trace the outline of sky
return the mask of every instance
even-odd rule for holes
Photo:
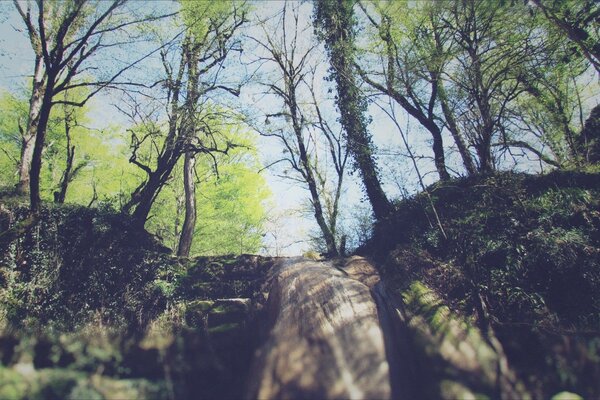
[[[271,219],[267,226],[268,232],[265,236],[266,254],[297,255],[310,249],[309,234],[317,228],[310,213],[306,212],[308,196],[307,190],[295,182],[280,178],[281,169],[273,168],[262,171],[273,194],[269,212]],[[32,72],[33,54],[20,19],[11,2],[0,2],[0,89],[27,91],[26,82]],[[403,192],[413,193],[417,190],[412,169],[408,166],[397,129],[376,105],[371,105],[369,111],[372,121],[369,127],[378,148],[378,160],[384,180],[384,188],[391,198],[398,197]],[[95,128],[102,128],[115,123],[126,126],[131,122],[112,105],[120,100],[115,93],[104,92],[95,97],[90,105],[92,124]],[[343,223],[350,227],[370,211],[355,173],[345,178],[346,186],[343,201]],[[258,115],[280,106],[272,96],[261,96],[262,87],[256,84],[245,87],[238,101],[241,108],[250,109]],[[267,165],[281,155],[281,145],[273,138],[259,137],[258,147],[263,164]],[[426,152],[428,147],[422,135],[415,134],[416,127],[411,127],[407,118],[398,110],[400,125],[409,132],[409,142]],[[275,13],[283,5],[281,1],[257,2],[254,11],[261,19]],[[426,157],[419,160],[427,184],[436,180],[432,163]],[[300,8],[300,24],[310,23],[311,4],[306,2]],[[244,33],[250,36],[259,36],[265,33],[257,26],[249,26]],[[144,68],[153,69],[159,61],[155,58],[137,72],[145,74]],[[169,9],[173,2],[152,2],[154,6]],[[320,64],[319,83],[326,74],[326,65]],[[312,30],[308,29],[299,40],[308,42]],[[319,48],[316,55],[325,57],[323,48]],[[257,49],[253,48],[248,57],[256,56]],[[267,79],[271,72],[266,68],[263,72]],[[331,122],[335,124],[336,115],[331,112]],[[142,45],[138,50],[140,54],[144,51]]]

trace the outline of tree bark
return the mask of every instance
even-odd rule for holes
[[[440,102],[446,123],[447,127],[451,134],[457,147],[466,170],[469,175],[474,175],[476,172],[475,164],[467,145],[459,129],[453,114],[450,108],[443,83],[439,80],[438,85],[438,91]]]
[[[177,254],[180,257],[187,257],[189,256],[192,244],[196,221],[196,207],[195,184],[194,176],[195,156],[191,151],[185,152],[184,169],[185,208],[185,216],[178,247]]]
[[[27,125],[22,137],[22,143],[19,167],[19,181],[16,188],[18,194],[23,194],[29,193],[31,161],[32,161],[36,135],[38,126],[45,89],[44,74],[44,62],[42,56],[36,56],[35,62],[35,66]]]
[[[45,136],[52,107],[53,94],[55,81],[56,77],[54,73],[49,72],[47,76],[47,82],[40,108],[40,114],[38,124],[36,128],[35,142],[32,157],[30,172],[30,209],[33,214],[38,214],[41,204],[40,191],[40,175],[42,163],[42,156],[45,140]]]

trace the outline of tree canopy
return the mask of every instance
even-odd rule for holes
[[[322,0],[311,3],[297,2],[264,3],[239,1],[155,3],[149,6],[126,0],[107,1],[75,0],[63,2],[15,2],[11,9],[20,34],[30,45],[25,90],[3,89],[0,116],[0,184],[29,195],[32,214],[39,212],[40,201],[98,206],[107,205],[132,216],[138,227],[152,231],[179,255],[253,252],[268,247],[267,207],[277,207],[277,215],[299,211],[312,217],[302,223],[306,232],[316,232],[317,248],[329,254],[341,254],[346,242],[361,237],[365,219],[385,220],[392,210],[395,197],[426,188],[433,181],[506,170],[542,172],[554,169],[597,170],[600,138],[598,131],[598,4],[593,1],[536,1],[526,2],[467,0],[461,2]],[[366,199],[371,209],[359,216],[352,213]],[[97,117],[111,114],[118,117],[113,123]],[[271,190],[276,196],[270,206],[266,199]],[[294,199],[277,191],[293,191]],[[443,231],[440,215],[433,218]]]

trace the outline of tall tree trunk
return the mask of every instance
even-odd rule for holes
[[[373,145],[367,129],[367,123],[365,115],[367,108],[366,101],[362,96],[356,83],[353,62],[355,28],[354,23],[353,1],[343,0],[321,0],[316,3],[315,10],[315,21],[320,28],[328,51],[333,73],[337,86],[338,97],[337,104],[341,114],[340,122],[346,133],[349,150],[354,159],[355,165],[359,171],[376,219],[380,220],[385,218],[391,211],[392,207],[380,183],[377,166],[373,153]]]
[[[185,207],[185,215],[177,252],[177,255],[181,257],[188,257],[191,249],[196,222],[196,207],[195,184],[194,176],[195,156],[193,152],[189,151],[185,153],[184,168]]]
[[[367,132],[366,125],[362,115],[357,115],[356,105],[357,101],[353,97],[358,96],[355,83],[346,78],[346,73],[339,75],[337,79],[338,91],[340,95],[339,107],[342,115],[341,122],[346,132],[348,141],[349,149],[360,172],[364,186],[373,209],[376,219],[380,220],[386,217],[391,210],[391,205],[384,192],[379,179],[377,166],[373,154],[373,150],[371,141]],[[343,70],[348,72],[348,68]]]
[[[196,203],[194,173],[195,171],[195,154],[190,150],[186,150],[184,158],[184,179],[185,201],[185,215],[178,247],[177,255],[181,257],[188,257],[191,249],[196,221]],[[199,57],[198,48],[192,43],[183,50],[187,52],[186,58],[188,67],[187,74],[188,78],[187,87],[187,96],[181,129],[185,140],[189,143],[194,138],[195,134],[196,109],[199,96],[198,84],[199,80],[199,74],[198,67]]]
[[[54,199],[56,203],[63,204],[65,200],[68,186],[71,181],[73,177],[73,164],[75,152],[75,146],[71,144],[71,137],[70,133],[71,127],[71,114],[65,110],[64,117],[65,134],[67,142],[66,145],[66,165],[62,175],[59,187],[59,191],[54,193],[55,197]]]
[[[467,145],[459,129],[453,114],[450,108],[444,87],[441,79],[438,83],[438,92],[443,114],[447,125],[447,127],[450,132],[459,151],[462,160],[468,175],[472,175],[476,173],[476,167]]]
[[[32,86],[32,93],[30,101],[29,112],[26,129],[23,133],[19,169],[19,181],[16,188],[18,193],[25,194],[29,192],[30,187],[30,172],[35,144],[36,133],[41,111],[45,89],[44,74],[44,62],[42,56],[37,56],[35,62],[35,68]]]
[[[54,73],[48,73],[47,78],[47,82],[40,108],[39,120],[36,128],[35,143],[32,156],[30,172],[30,209],[32,213],[37,214],[41,206],[40,189],[40,176],[42,164],[42,156],[45,140],[45,136],[52,107],[53,94],[55,81],[56,77]]]

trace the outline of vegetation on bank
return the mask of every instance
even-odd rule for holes
[[[426,285],[454,312],[465,317],[483,332],[491,332],[500,340],[509,362],[535,397],[547,397],[565,389],[592,398],[600,396],[598,352],[600,341],[600,173],[554,172],[543,176],[508,173],[471,177],[434,185],[426,192],[399,202],[393,217],[376,225],[373,237],[358,253],[373,257],[380,264],[384,278],[394,290],[408,296],[416,283]]]
[[[240,256],[200,257],[192,259],[174,257],[153,235],[135,229],[130,218],[109,208],[89,208],[80,206],[45,204],[37,218],[30,219],[25,201],[19,197],[2,195],[0,203],[0,398],[20,399],[29,398],[73,399],[84,398],[176,398],[228,396],[240,397],[255,341],[252,312],[255,302],[265,300],[260,289],[272,261],[256,256]]]
[[[21,198],[4,195],[0,201],[1,248],[3,256],[0,265],[0,300],[3,324],[0,345],[5,385],[0,390],[15,390],[13,398],[35,398],[59,389],[57,397],[76,396],[79,390],[94,391],[103,386],[167,395],[176,386],[177,397],[193,390],[219,393],[229,387],[225,378],[204,387],[195,371],[204,371],[206,379],[227,370],[229,379],[243,381],[259,327],[250,327],[254,306],[265,301],[261,288],[272,260],[256,256],[176,258],[150,234],[133,229],[129,218],[112,210],[60,205],[45,206],[37,219],[31,219]],[[427,192],[396,203],[394,215],[374,227],[373,238],[357,252],[376,260],[387,286],[404,299],[406,312],[416,317],[412,334],[427,358],[438,334],[451,344],[460,339],[464,323],[478,330],[466,332],[489,362],[499,362],[493,344],[497,338],[511,367],[532,396],[548,397],[565,390],[588,397],[598,396],[600,294],[600,173],[556,172],[540,176],[506,173],[460,179],[429,187]],[[453,376],[443,362],[427,364],[449,393],[463,388],[449,385],[445,376]],[[242,355],[229,365],[226,356],[232,351]],[[23,384],[34,378],[39,386]],[[200,354],[201,362],[190,356]]]

